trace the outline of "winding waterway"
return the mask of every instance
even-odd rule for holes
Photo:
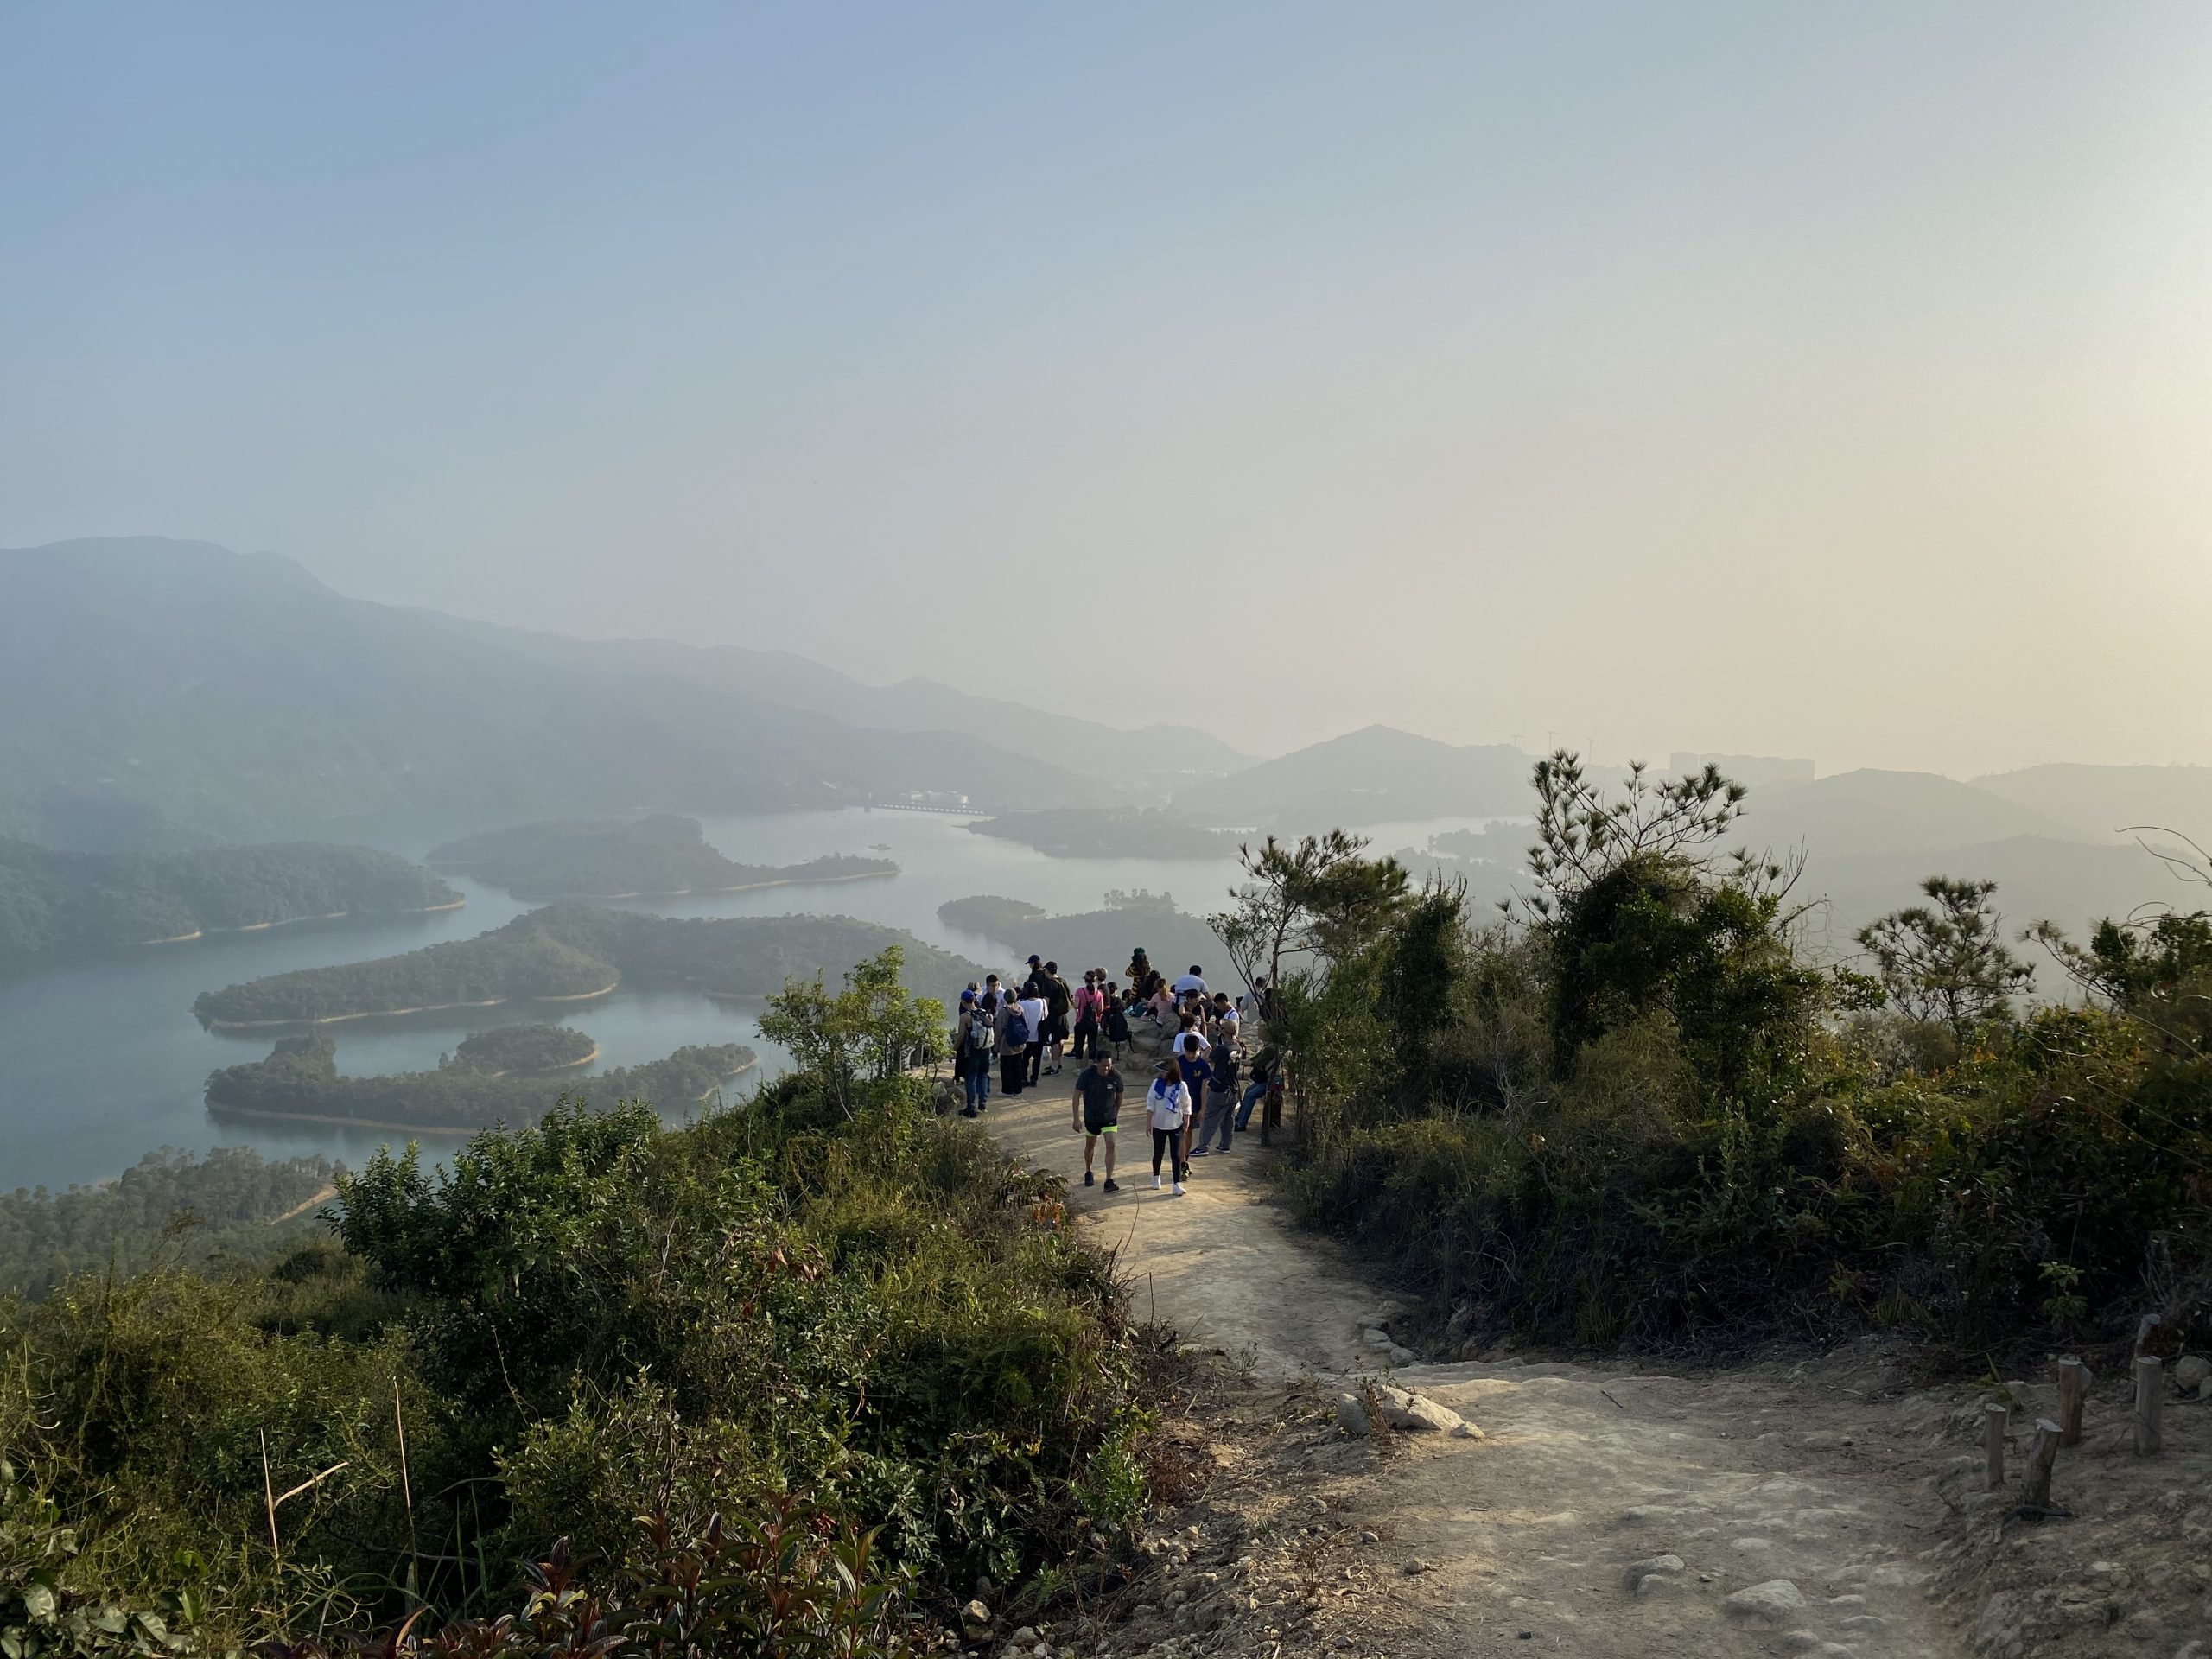
[[[152,1148],[250,1145],[274,1156],[319,1153],[353,1163],[396,1136],[349,1127],[219,1120],[207,1112],[201,1091],[211,1071],[267,1054],[272,1033],[207,1032],[189,1012],[199,992],[271,973],[376,957],[487,931],[533,907],[479,883],[456,879],[468,902],[460,910],[364,925],[315,924],[229,935],[50,965],[0,980],[0,1190],[111,1178]],[[1029,901],[1055,913],[1097,910],[1110,889],[1170,893],[1186,912],[1217,909],[1237,874],[1232,860],[1051,859],[1016,843],[967,831],[964,819],[928,814],[853,810],[706,820],[707,839],[734,861],[779,866],[834,853],[868,854],[884,843],[900,872],[889,879],[629,901],[623,907],[674,917],[839,913],[898,928],[981,962],[1011,965],[1013,953],[980,937],[945,928],[935,912],[947,899],[987,893]],[[651,1062],[686,1044],[745,1042],[760,1052],[761,1066],[733,1086],[741,1092],[779,1072],[787,1058],[757,1033],[757,1007],[680,991],[622,990],[602,1001],[550,1014],[588,1033],[601,1046],[591,1071]],[[365,1076],[428,1068],[469,1032],[548,1015],[548,1010],[520,1005],[327,1027],[341,1072]],[[1458,819],[1370,830],[1379,849],[1421,843],[1429,833],[1483,822]],[[419,858],[424,846],[393,849]]]

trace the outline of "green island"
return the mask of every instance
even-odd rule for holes
[[[473,1069],[497,1076],[510,1072],[542,1073],[584,1065],[598,1056],[598,1046],[586,1033],[564,1026],[530,1023],[499,1027],[466,1037],[442,1063],[442,1068]]]
[[[755,1052],[742,1045],[687,1046],[658,1061],[555,1084],[542,1077],[449,1063],[433,1071],[365,1077],[340,1076],[336,1070],[334,1044],[327,1035],[317,1033],[280,1039],[267,1059],[219,1069],[208,1078],[205,1100],[215,1113],[299,1121],[345,1122],[403,1132],[449,1132],[535,1122],[559,1099],[571,1100],[586,1110],[601,1111],[627,1099],[687,1106],[705,1101],[724,1082],[753,1066]]]
[[[1040,906],[1024,901],[988,894],[950,900],[939,906],[937,914],[944,925],[1007,943],[1019,943],[1031,925],[1047,914]]]
[[[705,842],[702,823],[690,817],[660,814],[634,820],[546,821],[482,832],[445,843],[431,851],[428,861],[437,869],[478,878],[527,900],[653,897],[855,880],[897,874],[898,866],[887,860],[838,855],[782,868],[735,863]]]
[[[148,1154],[115,1180],[53,1192],[40,1186],[0,1195],[0,1297],[13,1294],[35,1302],[73,1274],[115,1269],[128,1275],[164,1259],[201,1271],[261,1261],[303,1242],[317,1230],[311,1213],[320,1200],[332,1196],[335,1166],[320,1156],[268,1160],[248,1148],[232,1147],[196,1154],[167,1147]]]
[[[0,839],[0,961],[72,949],[104,949],[188,940],[210,932],[257,930],[302,920],[389,915],[458,907],[463,897],[435,874],[392,855],[364,848],[312,842],[213,848],[155,856],[66,853],[16,840]]]
[[[1052,857],[1076,858],[1222,859],[1236,855],[1236,838],[1161,810],[1122,810],[1084,807],[1014,811],[967,824],[970,832],[1022,842]]]
[[[382,958],[270,976],[200,995],[193,1005],[195,1015],[211,1028],[297,1025],[528,1001],[586,1001],[611,993],[620,983],[683,988],[727,997],[773,995],[793,976],[811,978],[828,966],[856,961],[897,943],[918,983],[932,988],[957,986],[982,973],[976,965],[893,930],[846,918],[800,915],[767,918],[667,918],[578,905],[560,905],[531,912],[486,933]]]

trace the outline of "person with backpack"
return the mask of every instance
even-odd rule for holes
[[[1001,1095],[1010,1097],[1020,1095],[1027,1081],[1032,1032],[1021,1001],[1009,993],[1002,997],[996,1012],[995,1038],[1000,1058]]]
[[[986,1007],[981,995],[963,992],[962,1010],[956,1036],[956,1067],[964,1084],[965,1102],[963,1116],[973,1119],[987,1108],[995,1040],[995,1008]]]
[[[1044,1028],[1041,1034],[1044,1046],[1049,1049],[1051,1063],[1047,1071],[1056,1075],[1062,1070],[1065,1044],[1070,1033],[1070,1014],[1074,994],[1059,973],[1055,961],[1045,962],[1039,989],[1045,1004]]]
[[[1084,971],[1083,984],[1074,994],[1073,1005],[1072,1056],[1079,1061],[1090,1058],[1096,1051],[1100,1033],[1103,995],[1097,983],[1097,969]]]
[[[1234,1112],[1237,1103],[1240,1063],[1233,1038],[1217,1038],[1207,1060],[1208,1072],[1205,1094],[1205,1108],[1192,1156],[1205,1155],[1213,1149],[1224,1154],[1232,1150]]]
[[[1173,1052],[1190,1095],[1190,1118],[1185,1137],[1185,1165],[1193,1154],[1189,1147],[1205,1100],[1205,1090],[1212,1071],[1202,1037],[1195,1031],[1185,1031],[1177,1040],[1177,1046]]]
[[[1105,1143],[1104,1192],[1110,1193],[1120,1190],[1115,1179],[1116,1135],[1123,1086],[1110,1054],[1101,1048],[1093,1053],[1091,1065],[1078,1071],[1073,1093],[1073,1128],[1085,1134],[1084,1185],[1092,1185],[1094,1154],[1102,1137]]]
[[[1130,1025],[1130,1010],[1137,1005],[1133,989],[1126,1000],[1118,994],[1115,986],[1109,982],[1106,987],[1103,1021],[1103,1035],[1118,1063],[1134,1038]]]
[[[1147,1091],[1147,1118],[1153,1138],[1153,1190],[1160,1190],[1162,1160],[1169,1161],[1173,1197],[1185,1196],[1185,1144],[1187,1139],[1191,1103],[1190,1090],[1183,1081],[1178,1062],[1171,1058]]]

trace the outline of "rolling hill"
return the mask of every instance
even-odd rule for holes
[[[1453,746],[1376,724],[1174,792],[1177,812],[1210,824],[1236,827],[1260,825],[1300,832],[1349,825],[1459,814],[1475,816],[1523,813],[1529,809],[1529,773],[1535,758],[1509,745]]]
[[[848,803],[914,790],[959,791],[995,806],[1094,804],[1109,791],[1098,781],[963,732],[882,731],[710,683],[645,647],[618,661],[569,641],[551,654],[518,648],[494,630],[341,596],[289,560],[190,542],[128,537],[0,551],[0,826],[43,836],[73,830],[76,845],[113,845],[132,831],[164,839],[373,838],[377,827],[401,824],[449,832],[525,817],[670,810],[722,812]]]

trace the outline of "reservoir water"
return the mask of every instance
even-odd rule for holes
[[[354,1164],[393,1135],[340,1127],[220,1120],[207,1112],[201,1092],[212,1070],[267,1055],[270,1033],[210,1033],[192,1017],[191,1004],[200,992],[275,972],[377,957],[488,931],[532,907],[464,879],[467,905],[457,911],[361,925],[311,925],[225,936],[56,964],[0,978],[0,1191],[111,1178],[153,1148],[250,1145],[272,1156],[319,1153]],[[982,963],[1010,969],[1014,954],[987,939],[945,928],[935,912],[948,899],[984,893],[1025,900],[1057,914],[1098,910],[1108,891],[1147,888],[1200,915],[1220,908],[1238,873],[1234,860],[1052,859],[1014,842],[969,832],[965,819],[933,814],[850,810],[705,820],[708,840],[734,861],[775,865],[882,847],[901,869],[893,878],[631,902],[627,907],[677,917],[839,913],[898,928]],[[687,993],[621,990],[605,1001],[556,1013],[600,1043],[594,1071],[652,1061],[686,1044],[745,1042],[761,1052],[760,1077],[774,1076],[785,1058],[755,1029],[756,1008]],[[360,1020],[329,1027],[341,1071],[359,1076],[429,1069],[467,1032],[548,1014],[523,1005],[390,1021]],[[1428,835],[1484,821],[1454,819],[1365,830],[1381,851],[1424,843]],[[912,987],[951,1000],[959,987]],[[441,1149],[440,1137],[424,1137],[426,1154]],[[730,1086],[749,1093],[754,1073]],[[846,964],[823,964],[831,982]]]

